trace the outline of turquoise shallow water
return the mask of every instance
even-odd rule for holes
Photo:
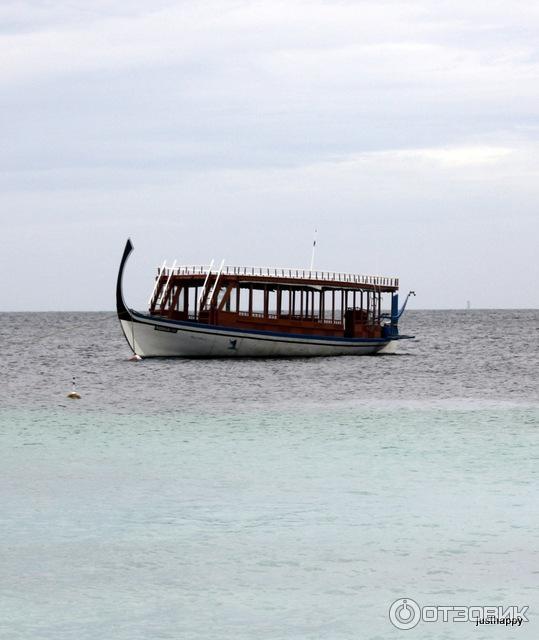
[[[0,415],[0,494],[1,500],[0,637],[19,639],[125,639],[452,638],[539,637],[539,519],[538,515],[539,405],[537,394],[537,311],[489,313],[417,312],[407,320],[422,340],[405,345],[402,356],[283,361],[210,362],[159,360],[128,364],[126,346],[110,314],[34,314],[29,321],[15,314],[2,317],[5,368]],[[399,631],[389,623],[388,606],[399,597],[409,597],[424,605],[529,605],[529,622],[517,629],[460,622],[419,623],[413,631]],[[77,403],[64,399],[74,372],[83,398]],[[528,339],[519,338],[526,322]]]

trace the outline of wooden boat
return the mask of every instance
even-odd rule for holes
[[[401,339],[411,337],[398,335],[398,320],[404,311],[410,292],[402,309],[398,309],[398,278],[297,269],[221,266],[214,270],[213,265],[160,267],[158,271],[147,314],[128,309],[124,301],[122,286],[124,267],[134,245],[128,239],[119,268],[116,291],[117,312],[123,332],[133,352],[142,357],[297,357],[375,354],[388,351]],[[383,297],[390,298],[390,313],[382,313]]]

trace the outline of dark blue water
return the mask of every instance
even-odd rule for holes
[[[0,637],[19,639],[108,639],[395,638],[399,637],[446,638],[539,637],[539,518],[538,514],[539,408],[538,377],[539,311],[409,312],[401,329],[419,338],[400,344],[400,355],[299,360],[151,360],[128,362],[130,352],[113,314],[0,314],[2,354],[0,429],[1,562],[0,567]],[[529,621],[517,629],[475,626],[472,622],[420,622],[413,631],[398,631],[387,618],[390,604],[399,597],[409,597],[424,605],[529,605]],[[67,400],[73,374],[82,400]]]

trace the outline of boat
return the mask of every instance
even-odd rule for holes
[[[398,296],[399,278],[361,275],[316,270],[226,266],[202,265],[166,266],[166,261],[158,269],[149,303],[149,311],[144,313],[128,308],[124,300],[122,285],[125,266],[134,246],[128,238],[119,267],[116,289],[117,313],[125,338],[136,357],[222,358],[227,357],[300,357],[380,354],[392,351],[399,340],[414,337],[399,335],[398,322],[404,311],[411,292],[400,310]],[[382,306],[388,297],[390,312],[383,313]]]

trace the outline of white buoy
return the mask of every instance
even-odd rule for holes
[[[72,390],[66,396],[70,399],[81,399],[81,395],[76,391],[75,384],[75,377],[73,376],[72,386]]]
[[[139,355],[135,353],[134,355],[129,358],[129,361],[133,362],[137,362],[142,360],[142,357]]]

